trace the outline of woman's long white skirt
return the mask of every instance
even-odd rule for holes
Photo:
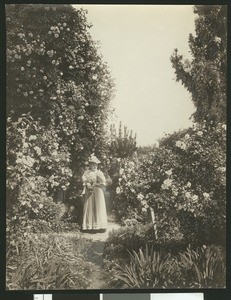
[[[107,217],[105,199],[104,194],[102,189],[98,187],[95,187],[92,193],[87,192],[85,196],[87,196],[86,197],[83,209],[83,223],[82,228],[83,230],[100,229],[106,229],[107,227]]]

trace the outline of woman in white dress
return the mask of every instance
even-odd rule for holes
[[[83,213],[83,219],[82,230],[95,230],[106,231],[107,225],[107,217],[105,199],[102,187],[106,185],[106,180],[104,175],[102,171],[98,170],[98,165],[100,162],[96,157],[92,155],[89,161],[90,168],[84,172],[83,176],[82,176],[84,187],[83,193],[85,198],[84,202]]]

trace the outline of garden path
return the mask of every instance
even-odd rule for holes
[[[105,285],[105,279],[107,275],[104,273],[103,266],[103,254],[105,242],[107,239],[111,231],[120,228],[120,225],[115,222],[115,217],[109,213],[108,218],[108,224],[107,231],[103,233],[79,232],[77,233],[76,231],[62,232],[54,234],[57,238],[62,240],[64,245],[67,243],[73,251],[72,253],[77,256],[84,257],[84,261],[85,260],[91,264],[91,278],[88,278],[91,282],[89,289],[100,289],[107,288]],[[80,237],[82,240],[80,247],[75,247],[77,246],[77,242]],[[65,211],[65,207],[60,207],[62,215]],[[44,233],[43,235],[48,235]]]
[[[105,243],[111,231],[120,228],[120,225],[115,222],[113,217],[110,216],[108,219],[108,227],[106,233],[94,233],[82,232],[82,233],[74,231],[66,232],[62,232],[54,234],[56,238],[57,238],[63,241],[63,245],[68,244],[69,246],[67,252],[71,250],[73,254],[85,258],[83,259],[91,264],[91,273],[90,284],[89,289],[100,289],[107,288],[105,285],[105,279],[107,275],[104,273],[103,266],[103,252]],[[80,238],[82,239],[82,243],[77,247],[76,243]],[[41,235],[47,235],[46,233]]]
[[[114,222],[109,222],[107,231],[104,233],[82,233],[82,237],[86,238],[91,240],[91,246],[85,254],[86,259],[90,262],[92,263],[91,284],[89,288],[90,289],[98,289],[107,288],[103,285],[105,285],[105,278],[104,280],[105,275],[103,271],[102,264],[103,266],[103,258],[102,256],[104,248],[104,243],[108,237],[110,232],[119,228],[120,226]]]

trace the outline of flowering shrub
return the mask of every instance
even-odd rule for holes
[[[105,120],[109,111],[109,104],[113,85],[106,65],[98,53],[98,47],[90,36],[86,13],[83,9],[76,10],[70,5],[58,5],[10,4],[6,6],[6,15],[7,47],[6,51],[7,67],[7,192],[7,225],[9,244],[17,243],[20,229],[23,237],[25,233],[29,219],[45,220],[53,225],[58,221],[59,214],[59,208],[53,201],[54,196],[57,191],[67,190],[68,198],[76,199],[75,187],[77,182],[72,177],[79,179],[86,159],[93,150],[98,151],[103,145]]]
[[[62,145],[55,130],[51,125],[48,131],[39,121],[35,121],[29,114],[25,114],[16,121],[12,121],[12,119],[8,117],[7,130],[7,229],[7,239],[8,247],[12,246],[15,247],[20,240],[20,235],[25,238],[29,218],[47,221],[53,224],[57,221],[60,215],[60,209],[58,205],[54,203],[51,197],[53,191],[57,188],[67,189],[69,183],[69,179],[72,175],[72,171],[69,167],[70,156],[66,147]]]
[[[117,194],[117,209],[115,210],[118,220],[134,215],[146,222],[150,221],[150,215],[147,208],[152,207],[156,213],[157,228],[159,228],[159,238],[165,240],[176,234],[181,238],[187,238],[191,243],[194,238],[195,242],[206,243],[210,241],[217,242],[223,242],[225,238],[224,230],[225,226],[225,148],[226,135],[225,125],[219,124],[215,127],[210,128],[205,125],[195,125],[182,134],[176,135],[174,139],[168,139],[162,141],[159,148],[153,148],[153,151],[131,161],[122,160],[120,170],[120,175],[118,179]]]
[[[71,162],[73,174],[80,176],[80,171],[90,153],[95,150],[99,152],[103,147],[104,135],[104,124],[109,111],[109,102],[111,97],[113,85],[106,65],[98,53],[98,47],[90,36],[86,13],[83,9],[76,10],[70,5],[39,5],[27,4],[17,5],[6,5],[7,53],[7,114],[10,122],[20,122],[13,124],[17,127],[21,127],[21,119],[24,114],[30,115],[34,122],[33,126],[27,131],[27,137],[31,136],[28,143],[13,134],[12,140],[16,140],[25,145],[24,149],[32,147],[37,156],[41,156],[40,163],[36,165],[46,176],[46,181],[49,173],[51,178],[46,182],[48,191],[56,189],[65,189],[74,190],[74,185],[70,179],[71,175],[66,168],[67,163]],[[25,163],[29,166],[34,166],[33,156],[29,156],[22,161],[20,155],[17,159],[18,166],[17,171]],[[37,130],[41,133],[40,139],[32,132]],[[15,143],[10,143],[9,146],[14,153]],[[11,193],[12,199],[17,197]],[[48,148],[44,149],[47,141]],[[12,131],[12,126],[7,131]],[[44,145],[42,150],[40,145]],[[61,171],[63,176],[59,176]]]
[[[8,109],[16,109],[18,100],[23,105],[13,112],[19,116],[28,109],[41,118],[50,120],[52,109],[55,113],[55,117],[58,118],[58,110],[68,109],[70,114],[75,115],[79,125],[83,124],[92,130],[92,134],[97,136],[94,129],[95,125],[95,119],[89,119],[90,115],[94,115],[99,123],[100,119],[105,117],[101,112],[107,110],[107,103],[110,97],[110,91],[112,84],[105,64],[97,52],[97,47],[89,33],[89,25],[86,18],[86,12],[82,9],[76,10],[70,5],[42,5],[24,4],[20,5],[6,5],[7,47],[7,57]],[[73,118],[65,118],[62,125],[69,125],[71,130]],[[75,107],[77,112],[73,111]],[[95,108],[95,112],[91,111]],[[46,111],[46,115],[42,114]]]
[[[44,197],[48,196],[47,192],[51,189],[58,187],[67,188],[69,184],[69,179],[72,175],[72,172],[69,166],[70,159],[70,155],[66,146],[61,144],[61,140],[58,136],[54,127],[50,126],[49,130],[41,125],[39,121],[34,121],[30,114],[22,116],[18,121],[13,122],[9,117],[7,125],[7,186],[10,191],[15,191],[20,186],[24,187],[17,192],[21,205],[33,210],[34,208],[36,214],[38,209],[43,207],[42,203],[34,200],[34,205],[38,205],[35,208],[31,207],[31,202],[28,206],[29,197],[30,193],[33,194],[33,198],[40,197]],[[13,203],[15,199],[11,199]],[[8,204],[11,203],[9,199]]]

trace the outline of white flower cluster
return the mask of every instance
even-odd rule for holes
[[[142,207],[143,205],[142,210],[144,212],[146,212],[149,207],[149,205],[148,205],[146,200],[143,198],[145,198],[143,194],[141,193],[140,192],[137,196],[137,198],[140,202],[141,200]]]
[[[220,44],[221,42],[221,38],[216,36],[214,39],[216,43]]]
[[[41,148],[37,146],[34,147],[34,148],[37,154],[40,155],[41,155],[42,151],[41,153]]]
[[[55,51],[53,50],[49,50],[48,49],[47,54],[50,58],[54,56],[53,55],[55,54]]]
[[[206,199],[210,198],[210,194],[205,192],[204,191],[203,195],[205,199]]]
[[[187,148],[187,146],[184,142],[180,141],[176,141],[175,145],[177,145],[175,146],[181,149],[184,150],[188,149]]]
[[[161,186],[162,189],[165,190],[169,189],[172,185],[173,180],[172,180],[168,178],[167,179],[166,178]]]
[[[144,197],[140,192],[137,196],[137,199],[141,201],[143,201]]]
[[[50,28],[50,32],[49,30],[48,33],[49,35],[53,34],[55,38],[58,38],[60,33],[60,30],[58,26],[51,26]]]
[[[58,23],[58,26],[51,26],[49,31],[48,32],[49,35],[53,34],[55,38],[58,38],[62,30],[63,30],[66,28],[69,33],[70,29],[68,26],[67,29],[66,27],[67,25],[67,23],[63,22],[65,23]]]
[[[117,187],[116,189],[116,193],[118,196],[121,192],[120,187]]]
[[[164,173],[168,175],[168,176],[172,175],[172,169],[169,170]]]
[[[25,166],[32,167],[34,165],[35,161],[32,157],[28,156],[26,157],[18,157],[16,161],[17,164],[21,164]]]

